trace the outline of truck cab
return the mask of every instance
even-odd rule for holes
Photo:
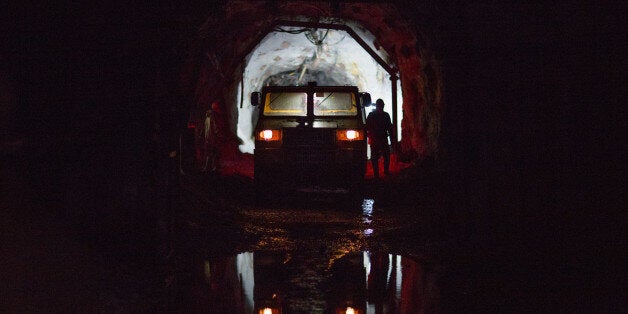
[[[366,120],[364,107],[371,103],[370,94],[359,92],[356,86],[319,86],[311,83],[306,86],[268,86],[263,88],[261,92],[252,92],[251,97],[251,105],[259,107],[259,117],[255,128],[254,179],[258,186],[272,188],[284,186],[295,187],[295,185],[338,186],[350,187],[361,184],[364,179],[367,157],[367,145],[365,127]]]

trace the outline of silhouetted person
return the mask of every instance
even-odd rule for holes
[[[221,139],[220,128],[220,119],[217,117],[220,113],[220,107],[218,102],[213,102],[210,109],[206,111],[205,126],[204,132],[205,148],[206,157],[205,164],[202,171],[211,171],[213,172],[217,170]]]
[[[366,125],[371,151],[371,161],[375,178],[379,178],[379,169],[378,164],[380,156],[384,158],[384,172],[387,176],[389,173],[390,157],[390,147],[388,142],[388,138],[391,134],[392,130],[392,124],[389,114],[384,111],[384,103],[382,99],[377,99],[376,104],[376,110],[370,113],[367,118]]]

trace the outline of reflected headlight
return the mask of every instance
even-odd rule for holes
[[[345,307],[347,308],[341,307],[343,308],[337,308],[335,311],[336,314],[363,314],[364,312],[362,310],[356,309],[352,307]]]

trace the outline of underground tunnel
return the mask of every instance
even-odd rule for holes
[[[602,95],[608,78],[617,92],[621,90],[623,10],[600,4],[464,3],[397,1],[198,1],[157,5],[100,3],[80,5],[9,3],[9,18],[0,21],[0,138],[3,142],[0,169],[2,233],[0,312],[29,312],[51,309],[67,312],[178,312],[197,305],[209,312],[233,313],[235,304],[250,306],[257,288],[294,287],[294,281],[317,280],[329,289],[324,297],[318,289],[284,289],[288,292],[338,301],[354,292],[374,306],[388,306],[389,313],[444,312],[620,312],[627,307],[621,295],[625,285],[617,275],[621,266],[622,195],[620,127],[622,102],[605,113],[610,101]],[[385,111],[394,116],[395,180],[369,185],[373,192],[355,206],[336,201],[336,195],[287,195],[298,205],[252,202],[253,130],[259,111],[250,103],[250,93],[275,85],[306,85],[315,80],[319,85],[352,85],[386,102]],[[184,189],[176,152],[182,130],[189,136],[190,164],[197,172],[205,157],[199,148],[206,109],[215,102],[219,105],[226,142],[222,150],[221,176],[198,175]],[[338,308],[348,314],[365,309],[345,302]],[[309,276],[314,270],[330,276]]]
[[[189,101],[180,105],[189,108],[188,125],[191,129],[186,136],[195,138],[188,141],[195,151],[188,150],[188,161],[192,169],[202,168],[206,158],[202,148],[205,112],[217,101],[223,113],[218,116],[226,139],[220,149],[221,173],[252,176],[253,133],[260,110],[250,105],[250,92],[260,91],[263,86],[302,86],[315,81],[318,85],[357,86],[359,90],[370,93],[374,100],[380,98],[385,101],[384,110],[391,115],[394,130],[391,134],[392,154],[392,168],[395,172],[422,158],[432,157],[439,152],[439,134],[443,109],[442,84],[438,62],[430,48],[429,39],[405,18],[393,4],[350,2],[336,4],[321,2],[263,2],[227,1],[221,14],[213,15],[202,25],[193,44],[181,76],[185,99]],[[374,109],[367,106],[367,113]],[[373,173],[369,163],[368,172]]]

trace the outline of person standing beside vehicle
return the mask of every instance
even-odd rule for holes
[[[221,141],[220,136],[220,121],[216,118],[220,113],[220,106],[218,102],[213,102],[210,109],[206,111],[206,116],[204,124],[205,128],[204,127],[205,154],[206,160],[202,171],[209,171],[213,172],[217,171],[219,155],[219,145]]]
[[[377,99],[376,104],[376,109],[368,115],[366,122],[366,128],[371,150],[371,161],[373,169],[374,178],[379,178],[379,158],[383,157],[384,174],[388,176],[390,165],[390,147],[388,139],[392,132],[392,125],[390,117],[388,113],[384,111],[384,101],[381,99]]]

